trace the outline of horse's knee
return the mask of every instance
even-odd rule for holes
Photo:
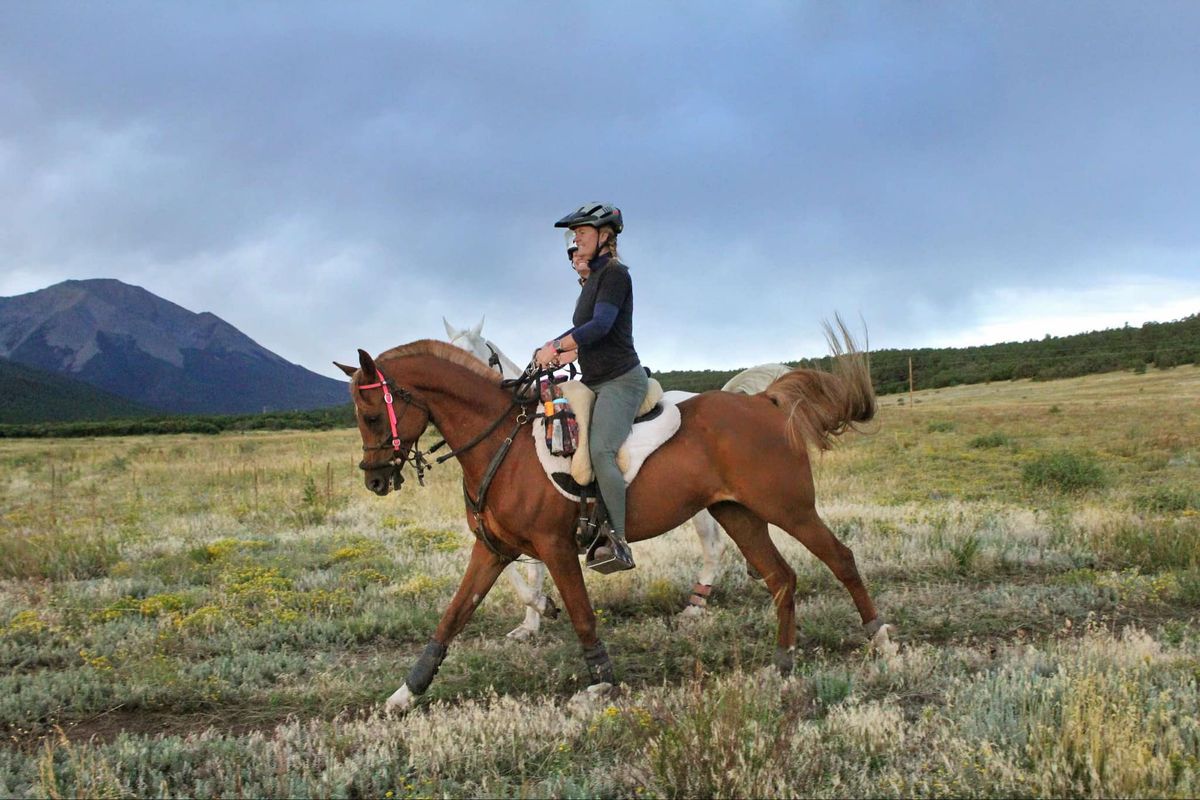
[[[773,598],[777,607],[792,606],[794,602],[797,583],[796,573],[788,565],[783,564],[781,569],[775,572],[768,581],[771,586]]]
[[[835,562],[836,570],[836,575],[842,582],[850,582],[860,580],[855,558],[852,550],[840,542],[836,542],[836,550],[838,557]]]

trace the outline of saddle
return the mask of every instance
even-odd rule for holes
[[[574,412],[580,433],[579,447],[572,457],[555,456],[547,449],[544,433],[545,418],[535,418],[532,431],[539,459],[547,475],[558,491],[570,500],[578,502],[594,480],[588,444],[588,434],[595,393],[580,381],[566,381],[559,385]],[[618,452],[617,463],[628,485],[633,481],[647,457],[673,436],[680,426],[681,418],[678,408],[672,403],[663,401],[663,391],[658,381],[650,378],[647,394],[639,410],[630,434]]]

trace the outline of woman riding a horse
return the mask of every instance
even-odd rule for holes
[[[589,435],[592,468],[608,517],[600,535],[608,541],[596,548],[591,566],[607,565],[607,571],[634,569],[633,557],[626,539],[626,483],[617,462],[618,449],[629,435],[638,409],[647,394],[648,377],[635,350],[633,339],[633,289],[628,267],[618,259],[617,238],[623,229],[622,213],[616,206],[596,202],[583,205],[555,223],[555,227],[566,228],[573,234],[576,251],[572,257],[580,275],[581,289],[572,320],[574,327],[547,343],[536,352],[535,359],[540,368],[558,366],[578,359],[584,383],[596,393]]]

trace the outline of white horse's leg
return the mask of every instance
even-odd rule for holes
[[[539,633],[542,615],[548,613],[552,616],[557,614],[558,609],[542,590],[546,574],[546,568],[540,561],[526,563],[526,576],[522,576],[515,562],[509,565],[504,572],[525,608],[525,617],[521,624],[507,634],[508,638],[524,641]]]
[[[692,518],[692,523],[700,540],[703,556],[703,565],[686,606],[680,615],[686,617],[701,616],[705,611],[709,594],[720,568],[720,560],[726,545],[721,529],[713,516],[706,510],[702,510]]]

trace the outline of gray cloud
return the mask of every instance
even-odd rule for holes
[[[441,315],[463,326],[487,314],[485,332],[518,357],[567,325],[575,289],[551,221],[584,199],[611,198],[624,208],[630,225],[622,245],[636,277],[639,349],[654,366],[727,366],[819,353],[818,320],[836,309],[868,319],[877,346],[904,346],[962,339],[1000,310],[1018,320],[1020,292],[1098,292],[1109,313],[1125,285],[1140,305],[1197,296],[1200,105],[1194,102],[1200,8],[1193,4],[992,5],[863,6],[607,4],[574,10],[550,3],[471,8],[469,14],[413,4],[108,5],[9,3],[0,15],[0,193],[10,206],[0,220],[0,293],[26,291],[66,277],[112,276],[135,282],[195,310],[212,310],[282,355],[317,369],[361,345],[378,350],[414,338],[441,335]],[[1029,336],[1047,329],[1046,308],[1029,307]]]

